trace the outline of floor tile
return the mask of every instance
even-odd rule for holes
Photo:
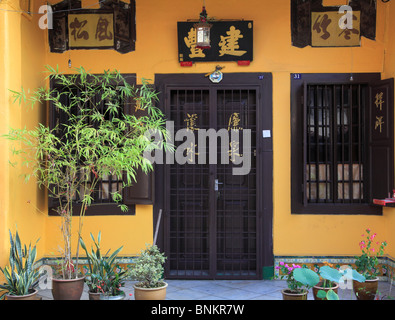
[[[165,280],[168,284],[166,300],[171,300],[282,300],[281,290],[287,287],[286,281],[280,280]],[[391,290],[391,284],[388,282],[379,282],[379,299],[394,299],[395,295],[395,290]],[[134,300],[134,292],[133,285],[136,281],[126,281],[123,291],[125,292],[126,300]],[[340,300],[356,300],[355,295],[351,289],[340,289],[338,293]],[[43,290],[39,289],[38,295],[44,300],[53,300],[52,293],[50,289]],[[89,298],[87,285],[84,289],[81,300],[88,300]],[[311,288],[308,296],[308,300],[314,300]]]

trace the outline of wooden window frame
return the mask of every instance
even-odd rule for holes
[[[122,190],[123,192],[123,199],[122,203],[127,205],[129,209],[127,212],[123,212],[117,203],[99,203],[93,204],[87,208],[85,215],[88,216],[117,215],[128,216],[136,214],[136,205],[140,204],[147,205],[153,204],[154,200],[154,174],[151,172],[146,175],[146,181],[142,181],[138,188],[136,184]],[[57,202],[47,195],[48,201],[48,216],[58,216],[58,214],[55,210]],[[136,83],[136,74],[122,74],[130,84],[139,87]],[[52,127],[55,120],[55,116],[52,108],[49,108],[48,117],[49,115],[48,124]],[[80,216],[81,204],[77,203],[73,203],[73,215]],[[125,106],[125,112],[129,113],[134,111],[132,106]],[[57,85],[52,79],[49,87],[53,88]],[[141,178],[143,174],[139,169],[136,175]],[[141,184],[148,189],[146,190],[141,189]]]
[[[303,200],[305,189],[303,176],[305,172],[303,168],[304,158],[304,136],[303,132],[304,128],[305,106],[304,91],[306,84],[326,84],[330,85],[347,84],[361,84],[371,86],[375,83],[380,82],[381,78],[379,73],[362,73],[358,74],[353,74],[353,81],[350,80],[350,74],[291,74],[291,214],[333,214],[356,215],[360,214],[369,215],[382,215],[382,206],[372,205],[371,199],[373,194],[369,175],[364,175],[364,188],[369,190],[366,203],[307,203]],[[371,159],[366,157],[364,166],[371,169]],[[366,145],[368,145],[370,137],[366,137]],[[370,108],[370,101],[367,101],[366,107]],[[392,139],[392,150],[393,148],[393,137]],[[393,122],[390,127],[393,128]],[[392,176],[389,181],[393,180]]]

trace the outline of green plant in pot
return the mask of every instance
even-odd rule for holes
[[[166,258],[156,245],[149,245],[147,244],[145,249],[142,250],[140,256],[136,258],[135,264],[131,267],[130,274],[132,279],[138,281],[134,286],[134,296],[136,300],[164,300],[166,296],[167,283],[163,281],[164,265]]]
[[[89,291],[88,290],[90,300],[123,300],[126,294],[121,289],[124,285],[127,272],[116,263],[117,256],[124,246],[122,246],[116,250],[110,255],[110,251],[109,249],[103,257],[100,246],[101,238],[101,232],[98,233],[97,242],[91,232],[90,236],[95,246],[95,249],[92,245],[90,252],[88,250],[82,238],[80,240],[81,247],[85,250],[87,257],[89,270],[86,275],[85,282],[87,284]]]
[[[36,244],[32,247],[30,243],[28,249],[26,246],[22,247],[19,235],[17,230],[14,237],[9,230],[10,236],[10,243],[9,266],[0,269],[7,282],[0,286],[0,299],[15,300],[36,300],[37,289],[35,289],[39,282],[39,272],[35,267],[35,262],[37,253]]]
[[[51,84],[50,88],[42,87],[27,96],[25,90],[18,92],[13,90],[15,100],[22,104],[38,105],[46,109],[48,104],[50,114],[58,115],[58,119],[67,119],[51,126],[41,123],[33,130],[21,129],[11,129],[5,138],[18,143],[19,149],[13,149],[14,153],[21,157],[30,172],[25,178],[35,177],[40,187],[45,188],[56,204],[55,210],[61,218],[61,229],[63,244],[59,274],[59,279],[54,278],[52,282],[54,299],[76,300],[81,298],[84,280],[80,272],[79,259],[79,248],[85,213],[93,203],[95,194],[99,193],[99,182],[110,176],[119,181],[118,190],[111,192],[110,200],[119,205],[122,211],[127,211],[128,207],[122,203],[122,190],[135,183],[137,169],[145,173],[153,169],[151,161],[145,158],[145,152],[167,148],[166,140],[168,136],[163,115],[155,105],[159,96],[144,79],[141,86],[137,88],[117,71],[107,71],[99,75],[91,74],[80,67],[72,74],[66,75],[47,65],[48,77]],[[139,117],[125,110],[136,103],[148,115]],[[157,143],[146,134],[152,131],[161,133],[165,140]],[[73,233],[77,236],[75,252],[73,256]],[[78,218],[75,232],[73,222],[75,214]]]
[[[374,300],[378,289],[378,277],[379,273],[378,266],[379,263],[378,258],[384,254],[385,248],[387,245],[387,241],[377,241],[376,238],[377,234],[372,232],[368,227],[366,233],[361,236],[365,239],[359,242],[359,246],[361,250],[361,255],[355,257],[356,259],[355,263],[357,271],[363,275],[366,279],[364,283],[353,282],[354,292],[358,300]]]
[[[314,300],[339,300],[338,292],[339,284],[344,276],[349,280],[356,281],[362,284],[365,280],[365,277],[357,272],[357,271],[349,267],[345,269],[337,270],[327,265],[321,267],[319,271],[320,276],[324,280],[320,284],[313,287]]]
[[[303,267],[299,265],[292,264],[291,266],[283,262],[280,262],[276,269],[278,269],[280,273],[279,279],[286,279],[287,284],[288,288],[282,290],[283,300],[307,300],[308,290],[319,282],[319,276],[313,271],[307,268]]]

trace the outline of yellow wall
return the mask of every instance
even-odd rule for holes
[[[290,200],[290,73],[314,73],[383,72],[388,76],[395,75],[394,42],[389,36],[389,31],[395,29],[394,21],[390,22],[390,13],[394,16],[394,3],[377,1],[378,11],[376,41],[363,38],[361,48],[298,48],[291,46],[290,21],[290,0],[271,1],[253,0],[242,1],[230,0],[206,0],[208,16],[220,19],[245,19],[254,21],[254,59],[250,66],[242,67],[233,62],[220,63],[225,66],[224,77],[229,72],[273,72],[273,118],[274,172],[273,195],[274,211],[273,241],[275,255],[352,255],[358,252],[358,242],[365,228],[370,226],[380,237],[391,239],[391,227],[395,225],[394,209],[386,209],[384,216],[312,215],[292,215]],[[136,51],[123,55],[111,50],[85,50],[69,51],[62,54],[49,53],[47,34],[39,30],[37,24],[24,33],[29,21],[14,22],[23,18],[15,14],[15,21],[0,21],[9,28],[1,31],[0,41],[4,41],[3,34],[11,34],[20,40],[5,52],[14,54],[7,58],[18,71],[6,82],[6,86],[18,87],[20,83],[31,86],[38,84],[39,71],[44,63],[54,66],[58,65],[64,73],[72,72],[68,67],[68,59],[72,60],[73,67],[82,66],[92,72],[101,72],[105,69],[118,69],[123,73],[136,73],[138,78],[142,77],[154,80],[156,73],[206,73],[213,70],[218,63],[197,63],[190,67],[180,67],[177,58],[177,31],[176,22],[197,18],[202,6],[202,0],[171,0],[167,1],[149,0],[137,0],[136,8],[137,30]],[[32,238],[38,233],[45,242],[44,255],[58,254],[57,247],[61,242],[58,217],[43,217],[25,203],[35,197],[39,208],[44,201],[32,186],[20,188],[21,182],[16,180],[17,175],[13,172],[8,176],[15,181],[1,185],[0,205],[6,209],[0,211],[0,222],[8,220],[6,227],[17,221]],[[139,252],[146,242],[152,242],[152,206],[138,206],[135,216],[85,217],[83,238],[102,230],[103,245],[113,248],[124,245],[123,255],[131,255]],[[5,182],[8,178],[7,156],[2,155],[0,167]],[[32,55],[21,47],[21,37],[29,42],[38,51]],[[37,114],[31,120],[30,113],[21,115],[21,123],[33,124],[37,119]],[[6,114],[0,121],[7,125],[10,115]],[[4,224],[0,225],[0,239],[4,239]],[[17,29],[10,31],[11,24],[19,24]],[[389,252],[395,257],[395,252],[390,243]],[[84,5],[97,2],[96,0],[83,1]],[[36,7],[46,1],[36,0]],[[30,222],[26,227],[26,218]]]
[[[290,200],[290,73],[359,72],[383,72],[384,53],[389,25],[387,17],[389,5],[378,2],[378,13],[376,42],[362,38],[362,46],[358,48],[298,48],[291,46],[290,23],[290,0],[270,1],[252,0],[244,2],[233,0],[206,1],[207,15],[221,19],[245,19],[254,21],[254,60],[249,67],[240,67],[235,63],[221,63],[225,68],[225,78],[227,72],[273,72],[273,125],[274,147],[274,224],[273,231],[274,255],[344,255],[357,253],[360,236],[366,227],[370,227],[384,237],[388,236],[384,217],[353,216],[291,215]],[[186,3],[181,0],[163,1],[147,0],[137,2],[137,32],[136,51],[122,56],[114,51],[72,51],[62,54],[48,54],[48,62],[53,65],[58,64],[67,72],[67,62],[70,56],[73,66],[82,66],[94,72],[99,72],[108,68],[116,68],[126,73],[136,73],[138,77],[154,79],[155,73],[206,73],[214,69],[218,63],[197,63],[188,68],[180,67],[177,58],[177,35],[176,22],[196,18],[201,9],[202,1],[196,0]],[[111,234],[110,226],[104,234]]]
[[[0,44],[2,56],[0,70],[0,101],[1,105],[0,116],[0,134],[6,134],[10,127],[16,128],[25,127],[30,128],[37,124],[39,120],[43,120],[44,113],[35,111],[25,112],[17,104],[13,104],[11,94],[7,89],[20,90],[21,86],[34,88],[42,84],[42,77],[39,73],[45,62],[45,49],[42,43],[42,33],[39,28],[32,27],[38,25],[35,18],[15,12],[20,9],[17,1],[1,1],[0,6],[0,25]],[[23,172],[20,165],[11,168],[8,161],[16,161],[9,152],[11,144],[4,139],[0,139],[0,182],[0,266],[8,263],[9,238],[8,233],[9,229],[14,233],[17,228],[23,243],[35,242],[38,238],[42,238],[38,245],[38,253],[39,257],[45,254],[45,228],[46,214],[39,214],[39,209],[43,210],[44,200],[42,193],[38,189],[33,180],[26,185],[20,177]]]

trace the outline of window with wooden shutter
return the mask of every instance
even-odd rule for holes
[[[372,198],[382,194],[385,198],[393,187],[393,106],[391,81],[380,81],[380,74],[364,74],[354,75],[354,81],[350,81],[350,75],[338,74],[304,74],[291,79],[292,153],[292,180],[291,193],[292,213],[343,214],[381,214],[381,207],[372,206]],[[375,106],[376,96],[383,96],[388,104],[381,104],[383,110],[377,115],[379,108]],[[391,120],[384,125],[378,120],[381,116]]]
[[[369,202],[372,203],[374,199],[382,199],[387,198],[389,193],[395,188],[394,181],[394,109],[394,79],[387,79],[372,83],[369,88],[369,99],[370,107],[368,115],[368,125],[369,139],[368,144],[369,168],[371,179],[369,189]]]
[[[127,187],[122,190],[123,198],[123,203],[129,206],[129,212],[122,212],[118,205],[112,198],[111,193],[120,190],[123,181],[114,176],[110,176],[105,177],[98,183],[95,191],[92,195],[95,203],[87,209],[86,215],[96,215],[135,214],[135,204],[153,204],[153,173],[145,174],[139,169],[136,174],[137,183],[135,183],[131,186]],[[65,113],[54,107],[49,107],[49,124],[51,129],[62,123],[67,123],[68,119]],[[124,102],[124,112],[129,114],[133,113],[137,116],[141,116],[141,110],[136,107],[135,102],[130,100]],[[53,209],[58,206],[56,199],[49,197],[48,199],[49,215],[58,215]],[[73,207],[74,214],[79,214],[80,210],[80,199],[75,199],[75,203]],[[134,75],[123,75],[129,83],[135,85],[136,76]],[[66,95],[61,95],[62,104],[68,103]],[[57,136],[63,137],[61,130],[62,126],[58,126]],[[103,102],[99,107],[104,114],[105,105]],[[57,86],[56,82],[52,80],[51,87],[54,88]]]

